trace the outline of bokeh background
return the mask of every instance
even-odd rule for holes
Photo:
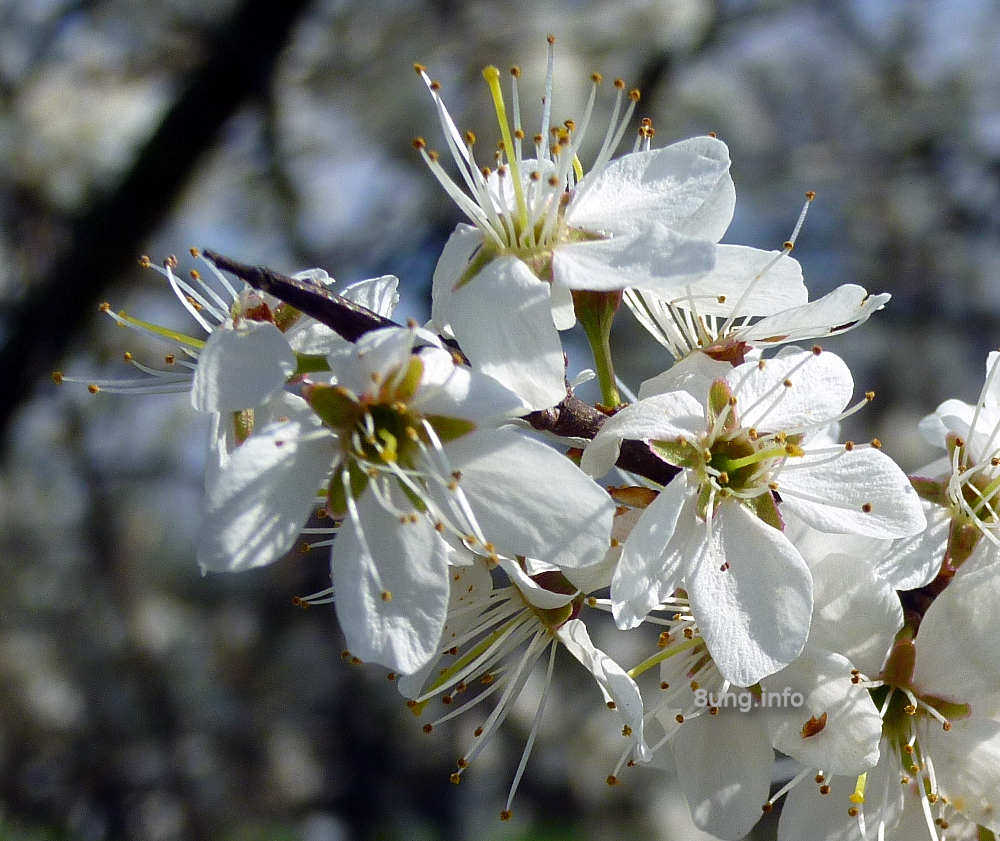
[[[497,820],[538,700],[533,682],[499,737],[456,788],[447,778],[484,711],[424,736],[381,669],[346,665],[332,609],[295,609],[291,598],[326,586],[325,553],[298,554],[248,575],[200,577],[194,562],[207,428],[180,397],[91,397],[83,387],[51,383],[51,369],[88,378],[128,376],[122,351],[154,365],[167,350],[99,316],[100,301],[184,330],[192,329],[158,275],[137,267],[140,253],[158,259],[200,245],[288,272],[318,265],[344,283],[387,272],[401,277],[400,316],[424,320],[433,263],[458,216],[409,145],[416,134],[442,146],[433,106],[410,66],[420,60],[439,80],[458,124],[491,143],[495,129],[480,71],[486,63],[521,64],[526,120],[536,119],[547,32],[558,36],[554,117],[580,116],[592,69],[642,88],[639,114],[653,118],[659,144],[713,130],[730,145],[739,200],[728,242],[775,248],[788,236],[806,189],[818,194],[796,252],[815,297],[846,281],[894,294],[891,304],[862,330],[826,343],[850,362],[859,388],[878,391],[874,406],[851,421],[853,438],[877,436],[908,470],[928,460],[914,422],[948,396],[974,399],[988,350],[1000,341],[1000,7],[992,0],[772,0],[641,0],[553,2],[236,1],[1,0],[0,15],[0,415],[4,433],[0,507],[0,837],[7,839],[317,841],[388,839],[696,839],[669,767],[632,773],[613,790],[604,784],[620,745],[590,679],[570,668],[559,679],[509,824]],[[623,375],[633,384],[665,367],[664,355],[621,314],[616,338]],[[635,659],[609,627],[594,630],[600,644]],[[773,838],[773,822],[752,837]],[[610,111],[611,86],[598,105]]]

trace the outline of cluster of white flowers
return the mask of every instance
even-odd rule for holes
[[[946,454],[909,479],[875,441],[839,442],[839,422],[875,397],[858,395],[845,361],[812,342],[859,326],[890,299],[847,284],[811,303],[792,249],[813,196],[808,197],[788,242],[775,252],[719,243],[734,216],[735,194],[727,145],[709,135],[654,149],[652,124],[642,120],[632,150],[615,158],[640,96],[617,80],[611,115],[592,165],[585,167],[581,149],[598,107],[599,75],[579,120],[552,124],[552,48],[538,134],[523,129],[514,67],[506,100],[497,68],[484,69],[502,138],[486,161],[477,160],[476,136],[458,130],[425,67],[417,66],[439,116],[450,166],[420,137],[413,144],[469,223],[456,227],[434,271],[432,320],[395,326],[396,277],[367,279],[336,294],[320,269],[262,284],[260,271],[192,250],[209,271],[179,277],[176,257],[156,266],[208,338],[193,338],[102,307],[116,322],[176,343],[166,371],[139,364],[143,379],[89,383],[91,391],[189,392],[194,407],[213,416],[199,561],[205,571],[237,571],[275,562],[309,533],[312,547],[329,546],[332,587],[297,601],[334,604],[352,658],[388,667],[415,714],[441,701],[444,712],[425,731],[484,700],[493,705],[451,778],[456,784],[504,719],[539,659],[544,659],[546,691],[501,815],[509,818],[557,663],[577,661],[595,678],[594,701],[615,712],[624,750],[608,780],[669,750],[697,825],[724,839],[740,839],[781,799],[781,839],[987,838],[1000,829],[1000,650],[990,633],[1000,586],[1000,354],[990,354],[984,390],[974,406],[950,399],[920,426]],[[622,302],[673,358],[665,372],[640,384],[630,403],[613,367],[609,328]],[[620,632],[655,627],[649,656],[637,664],[621,664],[593,644],[587,625],[610,614]],[[559,337],[578,322],[589,340],[602,400],[591,406],[576,398]],[[773,786],[775,750],[799,763],[802,772]],[[263,289],[234,286],[219,266]]]

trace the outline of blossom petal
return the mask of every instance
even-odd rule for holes
[[[814,610],[809,639],[810,646],[839,652],[866,675],[875,676],[881,671],[886,656],[903,621],[902,607],[892,585],[877,575],[868,559],[836,552],[836,538],[831,543],[832,553],[810,566],[814,584]]]
[[[996,644],[995,612],[1000,596],[1000,573],[995,565],[981,563],[985,546],[975,552],[932,604],[922,619],[916,639],[917,656],[913,682],[924,693],[962,703],[980,697],[1000,694],[1000,646]]]
[[[769,705],[767,714],[773,747],[805,765],[823,769],[826,774],[859,774],[873,767],[878,760],[883,721],[868,689],[851,683],[852,663],[842,655],[810,646],[795,662],[762,682],[766,692],[803,700],[800,706]],[[803,735],[810,721],[822,719],[824,727],[808,736]]]
[[[331,559],[336,611],[350,652],[363,661],[371,661],[404,673],[416,672],[438,652],[449,600],[448,548],[425,516],[403,522],[395,514],[384,509],[369,488],[357,501],[358,521],[351,518],[344,521],[335,540]]]
[[[950,805],[973,821],[994,831],[1000,831],[1000,723],[994,720],[975,718],[968,720],[954,722],[950,731],[944,732],[936,722],[928,724],[920,737],[920,745],[932,758],[941,790],[948,798]]]
[[[850,330],[864,323],[875,312],[882,309],[891,296],[886,293],[871,295],[861,286],[845,283],[821,298],[772,315],[747,328],[737,331],[738,338],[755,345],[770,345],[834,335]]]
[[[449,294],[448,310],[451,327],[462,349],[477,370],[492,377],[521,397],[528,411],[548,408],[560,402],[566,396],[565,369],[562,346],[552,318],[549,285],[536,277],[521,260],[502,255],[494,259],[471,280]]]
[[[453,289],[465,272],[472,257],[483,244],[483,234],[474,226],[462,223],[457,226],[448,239],[435,267],[432,284],[432,323],[441,332],[450,322],[450,306]]]
[[[421,694],[432,675],[436,676],[435,667],[446,649],[457,642],[465,633],[481,620],[480,611],[465,609],[469,605],[474,605],[487,598],[492,590],[492,578],[486,564],[481,558],[466,566],[452,567],[448,570],[449,582],[449,593],[448,614],[442,630],[438,654],[417,671],[400,675],[397,684],[400,694],[407,698],[416,698]]]
[[[813,602],[811,575],[801,555],[781,532],[761,521],[743,505],[730,500],[720,505],[713,516],[712,535],[687,576],[687,587],[693,613],[709,651],[723,676],[738,686],[750,686],[793,661],[801,652],[808,635]]]
[[[689,563],[691,542],[697,545],[704,532],[696,527],[694,502],[691,497],[685,476],[684,472],[675,477],[641,515],[624,544],[621,557],[611,579],[611,598],[614,617],[619,628],[628,629],[638,626],[649,612],[676,588]]]
[[[730,839],[743,838],[760,819],[762,804],[768,799],[773,753],[763,716],[746,715],[726,708],[716,716],[703,715],[686,721],[679,727],[670,743],[680,773],[678,778],[687,799],[693,820],[698,827],[718,837]]]
[[[608,548],[615,506],[607,493],[566,457],[542,443],[509,429],[474,431],[449,444],[446,452],[452,468],[461,472],[460,485],[487,539],[503,554],[540,558],[559,567],[572,568],[587,566],[602,560]]]
[[[197,555],[202,571],[241,571],[273,562],[290,549],[309,517],[334,456],[333,436],[317,436],[313,421],[292,420],[270,426],[254,434],[235,450],[209,490]]]
[[[236,329],[221,328],[212,332],[200,354],[195,371],[191,394],[192,406],[199,411],[234,411],[255,407],[283,386],[296,367],[295,355],[280,331],[270,322],[245,321]]]
[[[921,500],[928,526],[922,531],[909,537],[896,540],[888,551],[875,556],[875,572],[897,590],[912,590],[928,585],[939,573],[945,556],[952,520],[949,510],[925,500]]]
[[[523,403],[519,397],[494,379],[464,366],[456,365],[450,352],[440,348],[431,348],[420,351],[420,358],[424,366],[419,388],[411,402],[412,408],[425,415],[439,415],[479,422],[512,417],[522,413]]]
[[[607,701],[612,701],[624,724],[631,729],[634,757],[639,761],[645,762],[652,758],[652,753],[644,739],[643,702],[637,685],[619,664],[593,644],[585,625],[580,619],[572,619],[563,624],[557,631],[558,638],[570,653],[593,675]]]
[[[767,316],[807,303],[808,297],[799,262],[787,255],[777,259],[780,252],[735,245],[716,245],[715,268],[692,285],[690,292],[697,310],[701,315],[740,316],[752,315]],[[686,296],[678,293],[675,303],[682,307],[686,307]],[[767,272],[757,277],[766,268]]]
[[[655,221],[640,230],[605,239],[571,243],[558,246],[553,253],[553,275],[555,282],[573,289],[608,291],[634,286],[665,292],[695,280],[711,270],[715,263],[716,246],[710,241],[680,234]]]
[[[633,153],[611,161],[592,183],[585,182],[578,200],[571,200],[567,215],[567,224],[588,231],[618,234],[633,232],[645,226],[649,219],[656,219],[680,232],[717,242],[729,226],[735,204],[735,192],[729,172],[730,160],[728,148],[719,140],[706,136],[688,139],[657,150]]]
[[[865,841],[860,832],[858,819],[849,816],[846,811],[855,804],[849,799],[855,788],[856,777],[834,776],[828,779],[829,793],[821,795],[817,786],[804,781],[786,795],[778,825],[778,841]],[[867,826],[874,829],[883,821],[890,830],[895,827],[903,811],[905,789],[901,785],[898,759],[892,750],[883,745],[879,761],[874,769],[868,772],[863,808]],[[885,837],[894,839],[915,837],[893,833]]]
[[[787,460],[789,467],[777,474],[778,490],[782,504],[815,528],[829,533],[849,533],[881,538],[905,537],[916,534],[927,526],[919,497],[906,476],[890,457],[874,447],[856,447],[831,456],[827,453],[811,453]]]
[[[705,432],[706,424],[703,406],[691,395],[681,390],[654,396],[628,406],[606,420],[591,442],[585,449],[581,461],[581,468],[590,475],[597,477],[604,475],[611,469],[619,456],[621,443],[623,439],[673,441],[679,440],[694,441]]]
[[[830,352],[814,353],[790,348],[781,355],[765,360],[748,362],[733,369],[726,377],[738,399],[737,409],[742,427],[756,427],[759,431],[774,432],[829,422],[842,411],[850,399],[854,388],[853,379],[847,366],[839,357]]]

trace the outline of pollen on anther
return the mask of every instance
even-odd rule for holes
[[[792,387],[793,383],[790,379],[785,379],[783,382],[783,386],[787,388],[788,388]]]
[[[607,704],[606,705],[609,710],[615,710],[617,707],[616,703],[613,701],[609,701],[605,703]]]
[[[859,815],[859,808],[852,806],[847,811],[848,816],[855,818]]]
[[[822,795],[829,795],[831,791],[831,786],[828,784],[824,784],[819,787],[819,793]]]
[[[774,804],[772,801],[768,801],[761,805],[761,809],[764,814],[772,810]]]
[[[477,727],[474,731],[474,737],[478,737],[482,735],[483,731],[483,727]]]
[[[88,391],[92,394],[96,394],[100,391],[100,387],[96,384],[92,383],[87,386]]]
[[[865,513],[871,513],[872,509],[872,504],[867,502],[861,506],[861,510]]]
[[[848,440],[844,442],[844,449],[849,452],[854,450],[855,445],[852,440]]]
[[[762,359],[760,361],[759,359],[757,366],[759,371],[760,370],[764,370],[766,367],[766,360]]]
[[[98,308],[100,312],[109,312],[111,308],[110,302],[102,302]]]
[[[58,371],[52,371],[51,377],[54,383],[59,384],[63,384],[63,376],[62,372]]]
[[[882,449],[883,444],[882,444],[881,440],[877,438],[873,438],[870,443],[871,446],[876,449]]]
[[[500,813],[500,821],[509,821],[512,816],[511,810],[504,809]]]
[[[615,78],[614,83],[615,89],[624,90],[626,86],[624,79],[620,78]]]
[[[680,713],[678,713],[675,717],[675,721],[680,724],[684,723],[685,719],[684,715]]]
[[[422,731],[427,734],[431,733],[433,729],[433,724],[427,723],[422,726]]]
[[[387,590],[382,590],[381,597],[382,601],[387,602],[392,601],[393,597],[391,591]]]
[[[657,643],[658,648],[665,648],[669,643],[671,638],[669,632],[665,631],[660,633]]]
[[[469,761],[463,757],[458,760],[456,764],[458,768],[463,770],[469,767]]]
[[[670,685],[669,682],[663,681],[661,681],[660,686],[660,690],[665,690],[669,689]]]
[[[869,403],[875,399],[875,391],[865,391],[865,398]]]
[[[151,258],[146,255],[142,255],[139,259],[139,265],[143,268],[147,268],[151,267],[152,263]]]
[[[458,772],[454,772],[450,774],[449,780],[452,784],[457,785],[461,782],[461,776]]]
[[[821,346],[817,344],[812,347],[812,353],[817,356],[821,354],[823,350]]]
[[[606,783],[610,786],[615,786],[618,782],[618,778],[614,775],[609,775],[606,779]]]
[[[631,726],[625,725],[622,730],[622,735],[626,737],[631,736],[633,732]]]
[[[172,365],[176,362],[176,358],[174,354],[167,354],[164,358],[165,364]]]

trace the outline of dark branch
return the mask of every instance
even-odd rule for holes
[[[266,267],[246,265],[210,250],[203,250],[202,254],[219,268],[235,275],[256,289],[272,295],[329,327],[349,341],[355,341],[366,333],[382,327],[400,326],[395,322],[313,283],[292,278]]]
[[[294,279],[266,267],[243,264],[210,250],[203,250],[202,254],[220,269],[230,272],[255,288],[275,296],[329,327],[346,339],[355,341],[367,332],[383,327],[401,325],[314,284]],[[556,407],[531,413],[524,417],[534,428],[561,436],[593,439],[608,416],[580,400],[570,391]],[[617,466],[663,484],[667,483],[677,474],[678,469],[659,458],[644,441],[623,441]]]

